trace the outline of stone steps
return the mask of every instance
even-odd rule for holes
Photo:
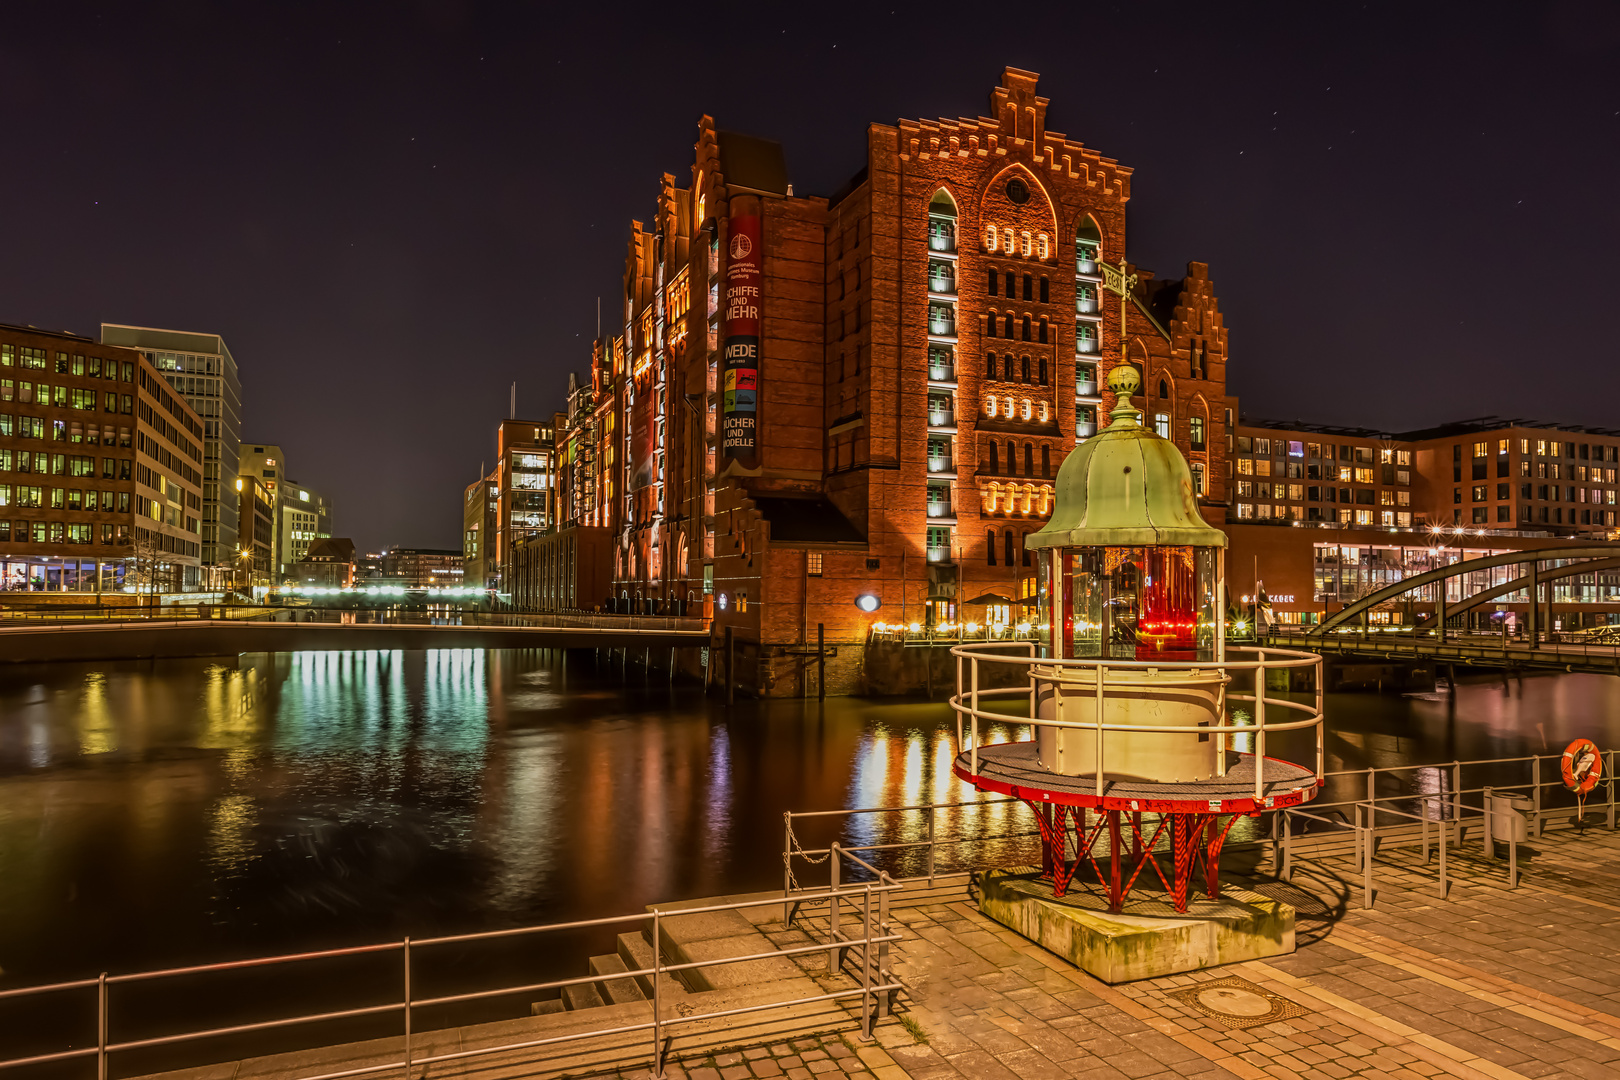
[[[605,1003],[620,1004],[648,1000],[636,980],[630,977],[605,977],[593,985]],[[621,975],[630,969],[617,953],[591,957],[588,962],[591,974],[605,976]]]

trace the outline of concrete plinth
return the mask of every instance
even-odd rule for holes
[[[1186,915],[1175,914],[1168,901],[1140,900],[1127,902],[1125,914],[1109,914],[1105,902],[1077,885],[1062,899],[1054,898],[1050,883],[1040,880],[1037,868],[1019,867],[987,871],[980,878],[980,907],[984,914],[1110,984],[1209,968],[1230,963],[1292,953],[1295,947],[1294,909],[1285,903],[1242,889],[1224,888],[1220,900],[1193,900]]]

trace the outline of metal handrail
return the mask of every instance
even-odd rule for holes
[[[902,887],[879,870],[877,881],[834,886],[799,898],[805,902],[854,903],[858,897],[866,914],[861,935],[844,935],[834,919],[826,941],[740,956],[672,963],[662,961],[662,919],[762,907],[758,900],[665,909],[658,907],[643,913],[402,941],[122,974],[0,991],[1,1000],[97,987],[97,1045],[0,1061],[0,1070],[94,1055],[98,1060],[98,1080],[107,1080],[109,1056],[116,1052],[398,1011],[404,1017],[404,1060],[305,1077],[300,1080],[330,1080],[392,1070],[446,1061],[611,1035],[651,1030],[653,1075],[663,1077],[663,1028],[672,1025],[858,996],[873,1006],[904,987],[892,977],[887,961],[887,947],[901,936],[888,930],[887,893]],[[602,982],[600,974],[432,997],[415,997],[411,991],[412,953],[425,947],[651,921],[654,966],[615,974],[614,978],[652,977],[653,988],[651,1021],[592,1029],[544,1039],[522,1041],[425,1058],[412,1058],[412,1009]],[[403,953],[403,996],[398,1002],[280,1018],[219,1028],[185,1031],[124,1042],[110,1041],[109,985],[385,952]],[[864,952],[860,987],[739,1008],[663,1017],[661,981],[672,973],[773,958],[828,952],[828,975],[839,970],[841,951],[858,945]],[[874,1009],[862,1006],[862,1038],[871,1039]],[[881,920],[872,922],[872,894],[880,896]],[[877,946],[878,965],[872,966],[871,947]]]
[[[1036,657],[1032,642],[1027,656],[993,653],[968,645],[951,648],[957,660],[957,691],[947,700],[956,715],[958,753],[969,753],[971,773],[978,775],[978,756],[981,743],[978,720],[1095,731],[1095,795],[1100,798],[1106,785],[1105,733],[1109,731],[1174,734],[1190,732],[1186,726],[1110,724],[1103,721],[1108,671],[1115,670],[1198,674],[1216,671],[1226,682],[1229,669],[1253,671],[1254,691],[1247,695],[1228,694],[1222,684],[1216,711],[1224,718],[1227,698],[1255,703],[1253,724],[1214,724],[1198,728],[1200,734],[1220,734],[1223,747],[1227,732],[1250,732],[1255,738],[1255,760],[1264,761],[1267,732],[1316,727],[1316,759],[1314,771],[1319,784],[1323,778],[1325,747],[1322,723],[1324,692],[1321,655],[1263,647],[1233,647],[1233,651],[1257,654],[1252,660],[1165,661]],[[1046,719],[1035,716],[1039,684],[1052,681],[1047,672],[1069,670],[1093,673],[1094,715],[1092,722]],[[1315,706],[1265,695],[1265,676],[1271,669],[1315,668]],[[1023,688],[981,688],[979,684],[979,663],[1024,666],[1028,684]],[[1006,697],[1022,693],[1029,697],[1029,717],[984,712],[978,707],[983,698]],[[1268,724],[1267,706],[1306,713],[1306,720]],[[1255,768],[1254,799],[1264,798],[1264,768]],[[968,716],[971,740],[964,739],[963,716]],[[969,681],[963,682],[962,661],[969,663]]]

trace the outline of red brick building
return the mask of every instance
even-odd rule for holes
[[[1046,126],[1047,106],[1031,73],[1008,69],[990,95],[988,116],[869,125],[866,161],[844,189],[829,196],[794,193],[780,145],[701,122],[688,178],[662,177],[651,220],[631,223],[622,282],[622,319],[594,348],[590,381],[572,385],[567,430],[558,429],[558,503],[564,533],[575,526],[612,549],[609,606],[618,610],[711,613],[717,642],[727,627],[749,645],[751,681],[765,692],[798,693],[801,661],[788,655],[824,626],[830,643],[861,644],[873,622],[927,623],[1015,616],[962,604],[987,591],[1014,598],[1034,592],[1034,573],[1022,539],[1046,521],[1056,469],[1076,441],[1096,431],[1107,370],[1124,356],[1143,370],[1144,414],[1188,454],[1213,522],[1226,518],[1226,332],[1206,265],[1191,263],[1184,277],[1163,281],[1124,258],[1131,169]],[[843,649],[831,678],[858,686],[860,649]],[[590,609],[595,601],[553,581],[542,591]],[[869,613],[854,603],[868,593],[882,605]]]

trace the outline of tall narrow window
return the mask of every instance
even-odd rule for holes
[[[996,355],[992,352],[987,354],[986,375],[987,379],[995,379],[997,374],[996,363]]]
[[[1196,416],[1189,419],[1189,445],[1191,450],[1203,450],[1205,446],[1205,426],[1203,417]]]
[[[1016,277],[1014,273],[1009,271],[1005,276],[1005,296],[1012,299],[1016,294]]]
[[[1049,381],[1049,371],[1047,358],[1043,356],[1039,361],[1039,383],[1043,386],[1048,385]]]
[[[997,442],[991,441],[987,444],[988,450],[988,455],[986,471],[991,475],[999,474],[998,452]]]
[[[1043,478],[1050,477],[1050,445],[1043,445],[1041,451],[1041,474]]]
[[[1039,327],[1038,338],[1039,342],[1044,344],[1048,342],[1049,335],[1048,322],[1044,317],[1039,322]]]
[[[1026,384],[1030,382],[1030,376],[1031,372],[1030,363],[1030,357],[1024,355],[1021,359],[1021,381]]]
[[[1009,475],[1016,475],[1016,449],[1015,444],[1011,439],[1006,443],[1008,471]]]
[[[1169,397],[1167,382],[1161,378],[1158,385],[1158,394],[1159,398],[1164,399]]]
[[[1006,565],[1011,566],[1015,565],[1014,547],[1015,543],[1015,535],[1013,531],[1009,529],[1004,532],[1004,561]]]
[[[1010,382],[1014,381],[1014,359],[1011,354],[1004,354],[1004,381]]]
[[[1050,283],[1048,278],[1044,276],[1040,278],[1039,297],[1040,302],[1048,304],[1050,295],[1049,290]]]
[[[1033,451],[1033,447],[1031,443],[1026,443],[1024,447],[1024,475],[1029,476],[1034,476]]]
[[[1011,339],[1015,336],[1014,327],[1015,320],[1013,315],[1009,313],[1005,316],[1004,323],[1004,337]]]
[[[986,336],[990,338],[997,338],[997,316],[993,311],[987,319]]]
[[[1023,274],[1023,299],[1029,301],[1033,299],[1032,275],[1028,274]]]
[[[998,272],[993,268],[988,271],[988,296],[997,296],[998,276]]]
[[[991,566],[996,565],[996,537],[994,529],[986,529],[986,538],[987,564]]]
[[[1032,341],[1032,321],[1029,315],[1025,315],[1022,320],[1022,340],[1027,341]]]

